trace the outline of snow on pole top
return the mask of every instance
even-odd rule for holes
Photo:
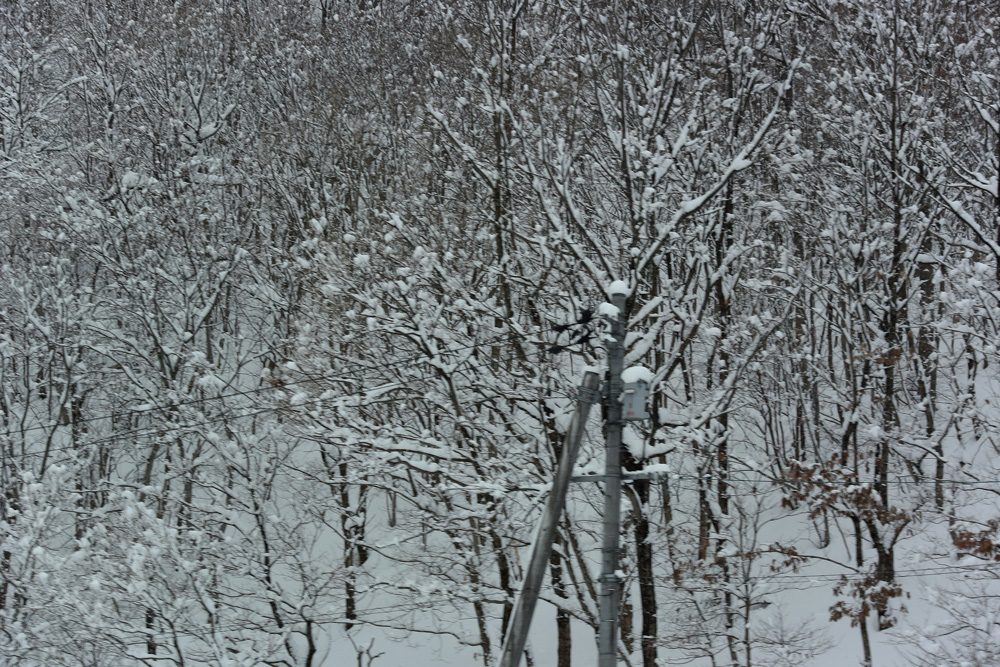
[[[627,295],[631,292],[628,284],[626,281],[616,280],[608,285],[607,292],[610,297],[618,294]]]
[[[628,384],[639,382],[644,382],[648,385],[653,383],[653,372],[644,366],[633,366],[626,369],[622,372],[621,379],[623,383]]]

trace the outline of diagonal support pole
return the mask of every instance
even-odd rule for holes
[[[587,371],[584,376],[578,395],[578,402],[565,438],[554,481],[546,503],[520,595],[517,599],[501,655],[500,667],[516,667],[520,665],[532,618],[550,556],[559,519],[563,510],[573,468],[579,452],[580,445],[591,406],[598,401],[598,388],[599,377],[596,373]]]

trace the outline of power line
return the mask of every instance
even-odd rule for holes
[[[728,580],[729,584],[744,582],[797,581],[804,583],[823,582],[862,581],[871,577],[873,573],[857,572],[848,572],[840,574],[828,573],[824,574],[808,574],[800,573],[740,576],[731,574]],[[952,574],[982,572],[987,573],[1000,573],[1000,563],[966,566],[944,566],[929,568],[897,569],[894,574],[894,578],[908,578],[930,576],[940,576]],[[659,579],[665,582],[672,579],[669,574],[658,577],[654,577],[654,581]],[[705,582],[709,587],[711,582]]]
[[[1000,479],[994,480],[963,480],[943,479],[905,480],[901,479],[881,481],[873,480],[822,480],[770,478],[765,477],[753,478],[726,477],[726,483],[770,484],[779,485],[791,484],[823,486],[821,485],[840,486],[873,486],[881,484],[896,485],[933,485],[942,484],[955,485],[1000,484]],[[718,480],[719,476],[698,476],[679,475],[669,477],[673,481],[709,481]]]
[[[1000,572],[1000,563],[971,566],[944,566],[929,568],[900,569],[895,571],[894,578],[906,578],[976,572]],[[873,575],[870,573],[855,573],[816,575],[797,574],[781,575],[775,575],[774,579],[795,579],[827,581],[839,581],[843,579],[854,580],[863,580]],[[772,577],[759,576],[755,579],[767,580]]]

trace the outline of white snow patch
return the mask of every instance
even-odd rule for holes
[[[739,157],[732,163],[730,167],[732,171],[740,171],[752,166],[753,163],[748,159],[744,157]]]
[[[135,187],[139,185],[141,181],[140,175],[130,170],[128,170],[122,175],[121,186],[124,191]]]
[[[626,428],[622,430],[622,444],[633,457],[638,460],[644,459],[651,455],[645,439],[641,435],[631,428]]]

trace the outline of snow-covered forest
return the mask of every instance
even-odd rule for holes
[[[651,368],[650,420],[626,426],[624,468],[667,473],[624,485],[619,659],[629,667],[863,665],[996,666],[1000,658],[1000,5],[985,0],[0,0],[0,662],[5,666],[495,666],[584,368],[605,365],[607,324],[596,314],[613,279],[628,282],[626,364]],[[594,664],[602,500],[598,483],[573,484],[525,657],[535,667]],[[604,450],[600,409],[592,411],[578,472],[602,471]]]

